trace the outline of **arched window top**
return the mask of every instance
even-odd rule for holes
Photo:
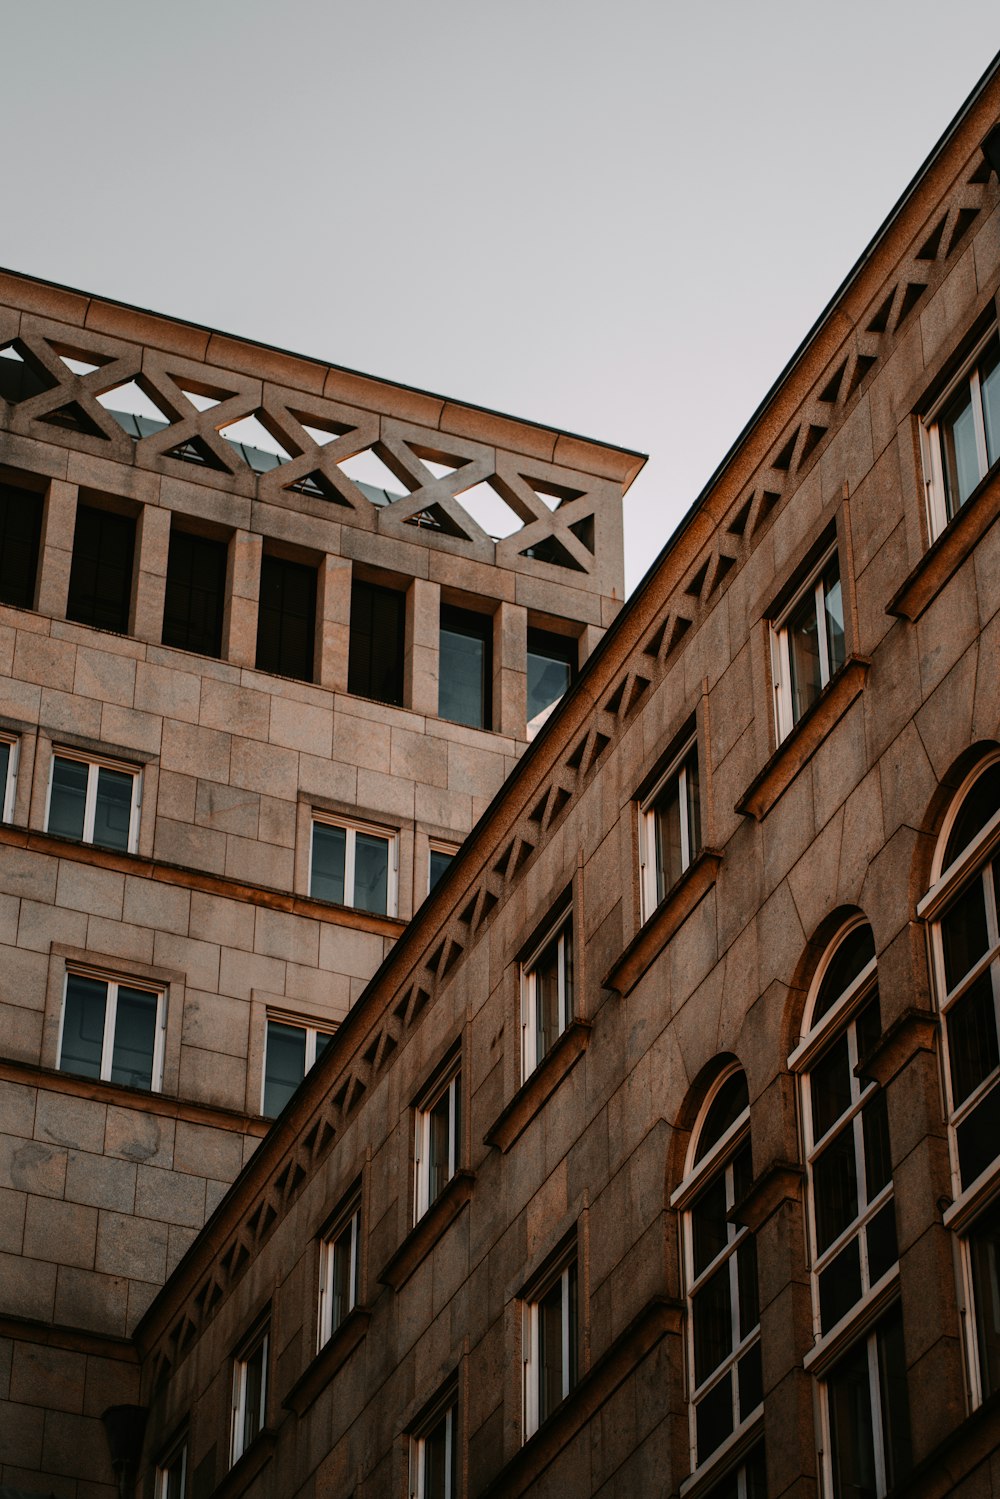
[[[815,1026],[834,1006],[876,956],[873,934],[866,922],[853,927],[841,938],[823,966],[822,976],[816,994],[811,1013],[811,1025]]]
[[[945,825],[941,847],[936,863],[937,876],[947,870],[1000,810],[1000,755],[995,755],[983,765],[977,768],[971,781],[960,794]]]
[[[749,1098],[746,1078],[742,1070],[737,1069],[727,1074],[716,1087],[697,1134],[695,1150],[692,1159],[692,1167],[699,1164],[749,1109]]]

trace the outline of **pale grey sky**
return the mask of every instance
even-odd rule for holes
[[[0,0],[7,147],[4,154],[0,264],[651,453],[625,504],[628,583],[634,585],[1000,46],[997,0],[797,0],[658,0],[194,0]]]

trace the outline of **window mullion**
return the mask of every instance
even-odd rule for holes
[[[355,828],[345,828],[346,835],[345,843],[344,905],[355,906],[355,901],[354,887],[355,883],[355,853],[356,833]]]
[[[867,1338],[867,1357],[868,1355],[870,1418],[872,1431],[877,1493],[886,1494],[887,1480],[882,1419],[882,1396],[878,1362],[878,1340],[876,1332],[872,1332]]]
[[[821,576],[817,582],[814,593],[814,603],[817,626],[817,643],[819,654],[821,688],[825,688],[830,680],[830,655],[826,621],[825,592]]]
[[[114,1042],[117,1020],[117,1008],[118,986],[117,982],[108,982],[106,989],[104,1034],[102,1047],[101,1078],[106,1081],[111,1078],[113,1060]]]
[[[87,789],[85,800],[85,812],[83,834],[83,842],[93,842],[93,837],[96,809],[97,781],[99,773],[99,766],[92,764],[88,766]]]
[[[561,1394],[564,1399],[569,1395],[570,1333],[570,1273],[568,1268],[563,1270],[561,1277],[561,1341],[562,1347]]]
[[[989,468],[989,462],[983,410],[980,374],[978,366],[972,370],[970,381],[973,421],[976,440],[978,467],[980,480],[985,476]]]
[[[682,766],[677,776],[677,793],[678,797],[681,851],[681,868],[685,870],[690,862],[690,834],[687,803],[687,776],[686,769]]]

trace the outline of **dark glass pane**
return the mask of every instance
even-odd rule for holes
[[[93,1078],[100,1078],[107,998],[107,983],[71,972],[67,978],[66,999],[59,1069]]]
[[[848,1037],[845,1031],[835,1041],[822,1055],[811,1070],[810,1081],[814,1140],[819,1141],[851,1105],[851,1067]]]
[[[452,1131],[451,1106],[451,1089],[447,1088],[428,1113],[428,1206],[438,1197],[452,1176],[452,1155],[451,1151]]]
[[[312,895],[318,898],[345,904],[345,894],[346,829],[339,826],[317,822],[313,826],[311,879],[310,890]]]
[[[987,353],[980,365],[981,392],[987,449],[988,461],[991,468],[1000,457],[1000,346],[996,345]]]
[[[840,1252],[819,1276],[820,1316],[823,1333],[829,1331],[858,1301],[862,1293],[859,1244],[855,1237]]]
[[[763,1396],[762,1378],[761,1349],[758,1341],[740,1360],[738,1366],[739,1420],[743,1421],[761,1404]]]
[[[870,927],[865,925],[852,929],[838,946],[826,969],[812,1014],[813,1025],[832,1007],[834,1003],[851,985],[875,955],[874,939]]]
[[[858,1212],[858,1191],[853,1120],[844,1126],[829,1142],[814,1162],[813,1173],[817,1243],[817,1252],[821,1253],[856,1219]]]
[[[172,1457],[163,1473],[162,1499],[184,1499],[184,1473],[185,1469],[184,1454],[183,1450]]]
[[[891,1491],[911,1467],[911,1439],[901,1313],[897,1307],[879,1326],[876,1331],[881,1402],[881,1415],[886,1472],[886,1485]]]
[[[656,871],[656,897],[658,904],[679,878],[684,869],[681,823],[679,779],[672,778],[659,797],[653,809]]]
[[[839,573],[839,563],[835,558],[824,572],[822,581],[823,585],[825,620],[827,639],[828,659],[827,663],[829,676],[833,676],[845,662],[845,643],[842,594]]]
[[[156,995],[143,991],[130,989],[120,985],[118,991],[111,1077],[112,1082],[149,1090],[152,1086],[158,1000]]]
[[[867,1242],[869,1277],[870,1284],[874,1285],[896,1262],[898,1255],[895,1222],[895,1212],[894,1203],[891,1199],[873,1218],[867,1226]]]
[[[955,820],[947,843],[943,861],[944,868],[948,868],[951,864],[1000,809],[1000,760],[988,767],[971,786],[964,799]]]
[[[248,1357],[245,1367],[245,1403],[243,1441],[243,1451],[247,1448],[260,1432],[265,1373],[264,1362],[264,1344],[260,1344]]]
[[[749,1234],[740,1245],[737,1254],[737,1270],[739,1305],[739,1331],[741,1339],[746,1338],[759,1322],[758,1279],[756,1248],[753,1236]]]
[[[306,681],[313,680],[314,664],[316,609],[316,568],[265,554],[261,562],[256,663],[258,669]]]
[[[746,1499],[767,1499],[767,1486],[764,1448],[762,1444],[749,1456],[744,1469]]]
[[[572,682],[577,654],[577,642],[542,630],[529,629],[527,643],[527,719],[529,724],[564,696]]]
[[[38,494],[0,482],[0,603],[29,609],[33,607],[38,562],[42,509],[42,500]]]
[[[862,1061],[873,1051],[881,1036],[881,1029],[879,995],[877,989],[873,996],[864,1006],[857,1016],[855,1023],[858,1059]]]
[[[355,1262],[353,1224],[353,1218],[337,1237],[332,1247],[331,1286],[331,1332],[335,1331],[354,1305],[355,1297]]]
[[[355,838],[354,907],[377,914],[386,914],[388,905],[389,839],[358,831]]]
[[[693,749],[685,763],[689,848],[689,860],[693,860],[701,848],[700,802],[699,775],[697,750]]]
[[[975,879],[949,908],[941,922],[947,991],[951,991],[987,950],[988,938],[983,882],[980,874]]]
[[[173,529],[170,539],[162,637],[163,645],[220,658],[222,651],[222,634],[228,549],[226,543]]]
[[[695,1160],[700,1161],[749,1107],[748,1089],[745,1074],[741,1071],[736,1071],[721,1086],[708,1110],[700,1132]]]
[[[444,1413],[424,1438],[422,1454],[423,1464],[423,1484],[421,1492],[424,1499],[452,1499],[454,1488],[449,1485],[449,1469],[454,1467],[453,1458],[453,1437],[450,1429],[453,1421],[453,1413],[450,1409]]]
[[[951,518],[976,487],[980,478],[980,474],[971,391],[966,383],[962,390],[940,420],[941,452],[945,483],[947,515]]]
[[[988,1397],[1000,1388],[1000,1206],[995,1205],[976,1224],[969,1239],[974,1298],[978,1356],[983,1397]]]
[[[430,852],[429,875],[429,891],[434,889],[436,885],[453,860],[454,854],[446,851],[432,848]]]
[[[833,1477],[833,1492],[837,1499],[877,1499],[874,1447],[872,1402],[866,1341],[854,1347],[829,1376],[827,1387],[831,1434],[831,1461]]]
[[[316,1036],[315,1045],[315,1061],[319,1061],[320,1058],[332,1041],[334,1035],[329,1032],[318,1032]]]
[[[563,1335],[563,1285],[561,1276],[538,1304],[539,1378],[539,1423],[544,1422],[563,1398],[563,1368],[564,1358]]]
[[[135,521],[131,518],[85,505],[78,505],[77,510],[67,609],[67,619],[119,633],[128,631],[135,540]]]
[[[891,1159],[888,1121],[885,1094],[879,1089],[862,1109],[862,1128],[865,1158],[866,1200],[870,1202],[891,1180]]]
[[[439,717],[470,726],[486,728],[491,727],[492,618],[442,605],[440,618]]]
[[[947,1026],[953,1103],[957,1108],[1000,1064],[995,1006],[991,973],[987,969],[954,1004],[947,1013]]]
[[[705,1461],[734,1430],[732,1380],[734,1375],[729,1371],[698,1403],[696,1409],[696,1438],[698,1463]]]
[[[405,593],[356,580],[352,583],[348,681],[349,693],[400,706],[403,702],[405,651]]]
[[[269,1020],[267,1024],[265,1078],[263,1112],[266,1117],[277,1117],[305,1076],[306,1030],[302,1027],[289,1025]]]
[[[749,1137],[738,1148],[732,1158],[733,1186],[733,1204],[741,1203],[750,1190],[753,1178],[752,1173],[751,1144]]]
[[[89,766],[84,762],[66,759],[56,756],[53,761],[51,792],[47,827],[49,832],[67,837],[82,838],[84,829],[85,809]]]
[[[560,1034],[558,984],[558,959],[559,939],[557,935],[542,951],[533,967],[536,1044],[535,1063],[539,1062],[545,1056]]]
[[[785,627],[789,664],[793,723],[797,722],[821,692],[821,676],[817,617],[814,590],[811,586],[806,595],[788,618]]]
[[[1000,1150],[1000,1086],[994,1085],[956,1130],[961,1180],[963,1187],[967,1186],[979,1176],[996,1158]]]
[[[733,1351],[733,1326],[730,1277],[730,1264],[728,1260],[694,1293],[691,1301],[693,1326],[695,1385],[700,1386]]]
[[[8,742],[0,740],[0,813],[6,800],[6,792],[12,747]]]
[[[123,850],[128,850],[132,805],[136,778],[132,774],[100,767],[97,776],[93,841],[96,845]]]
[[[699,1275],[729,1243],[725,1174],[721,1172],[696,1198],[691,1209],[694,1274]]]

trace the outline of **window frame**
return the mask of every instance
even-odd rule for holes
[[[16,792],[20,753],[20,735],[0,730],[0,744],[6,744],[9,748],[7,772],[0,794],[2,798],[2,810],[0,810],[0,820],[5,824],[13,823],[16,799]]]
[[[233,1356],[233,1372],[231,1406],[230,1469],[241,1459],[266,1428],[266,1415],[268,1392],[268,1364],[270,1337],[270,1319],[268,1315],[260,1321],[238,1347]],[[246,1431],[248,1370],[258,1352],[261,1352],[261,1375],[257,1430],[247,1439]]]
[[[188,1443],[186,1434],[173,1443],[157,1463],[155,1475],[155,1499],[172,1499],[170,1481],[178,1459],[180,1460],[180,1485],[177,1499],[185,1499],[187,1487],[187,1467]]]
[[[660,876],[656,822],[658,810],[673,787],[677,786],[681,837],[681,870],[678,880],[688,870],[702,848],[701,783],[697,729],[692,729],[646,795],[640,800],[638,809],[641,919],[647,921],[661,902],[658,889]],[[696,771],[695,797],[692,804],[689,784],[689,764],[693,754]],[[696,826],[692,839],[691,818],[692,805],[696,815]],[[677,880],[667,885],[664,877],[664,898]]]
[[[264,1052],[260,1092],[260,1103],[261,1117],[277,1119],[278,1115],[268,1115],[265,1108],[268,1078],[268,1034],[271,1023],[305,1031],[305,1044],[303,1081],[317,1061],[317,1045],[319,1036],[324,1035],[332,1039],[339,1027],[333,1022],[327,1024],[269,1008],[265,1014]]]
[[[462,1122],[461,1053],[457,1052],[414,1107],[413,1225],[423,1218],[446,1189],[460,1168],[462,1152],[461,1134]],[[431,1139],[432,1122],[438,1106],[446,1096],[448,1121],[447,1162],[447,1176],[438,1191],[431,1195],[432,1144]]]
[[[56,1069],[68,1076],[81,1076],[61,1066],[69,982],[74,975],[103,983],[107,986],[100,1072],[98,1080],[116,1087],[135,1086],[112,1082],[111,1076],[117,1016],[118,992],[121,987],[155,995],[157,1001],[151,1074],[150,1093],[162,1093],[168,1005],[168,986],[141,979],[114,974],[109,971],[74,962],[67,964],[63,980],[56,1055]]]
[[[998,324],[994,321],[981,335],[919,423],[927,524],[931,544],[935,541],[962,510],[978,487],[1000,460],[1000,456],[990,465],[987,446],[979,367],[990,346],[998,344]],[[977,483],[965,500],[957,503],[952,514],[948,514],[948,491],[942,447],[943,436],[941,424],[955,398],[965,391],[969,391],[979,473]]]
[[[580,1378],[579,1259],[575,1241],[524,1295],[522,1305],[522,1441],[527,1442],[540,1429],[578,1384]],[[541,1407],[542,1350],[541,1345],[540,1313],[543,1303],[557,1285],[560,1289],[561,1395],[553,1407],[543,1413]]]
[[[355,1186],[320,1237],[320,1280],[319,1285],[317,1351],[321,1350],[331,1340],[347,1318],[360,1304],[360,1262],[362,1197],[360,1183]],[[348,1304],[337,1321],[333,1321],[333,1291],[337,1249],[346,1237],[348,1243],[349,1265],[348,1277],[349,1281]]]
[[[792,691],[792,673],[789,646],[789,625],[792,616],[811,593],[817,632],[820,686],[813,703],[818,700],[839,668],[833,666],[827,630],[823,576],[832,561],[836,561],[842,603],[845,658],[847,653],[847,617],[843,570],[838,539],[835,535],[811,565],[802,580],[770,621],[770,651],[775,730],[778,744],[782,743],[807,713],[812,704],[808,704],[796,719]]]
[[[520,966],[521,1020],[521,1078],[525,1082],[542,1063],[574,1018],[574,952],[573,929],[574,907],[571,902],[563,905]],[[538,1053],[539,1036],[537,994],[537,971],[539,961],[552,943],[556,942],[557,976],[557,1031],[551,1043],[542,1054]],[[567,965],[567,938],[570,959]]]
[[[384,915],[395,919],[397,912],[399,877],[399,831],[375,824],[352,819],[313,808],[310,814],[308,874],[308,888],[310,899],[325,900],[329,898],[313,893],[313,870],[316,826],[339,827],[346,832],[344,862],[344,907],[374,916]],[[358,833],[382,839],[388,843],[386,913],[369,912],[355,904],[356,840]]]
[[[442,685],[439,681],[437,716],[445,722],[455,723],[471,729],[486,732],[494,732],[493,678],[495,669],[495,613],[468,609],[442,600],[439,608],[438,641],[439,660],[442,655],[441,636],[446,633],[466,639],[479,641],[483,645],[481,712],[481,721],[470,723],[463,719],[450,718],[443,714],[440,693]]]
[[[92,754],[60,745],[53,745],[51,751],[45,807],[45,831],[49,832],[52,794],[57,760],[68,760],[88,766],[87,790],[85,797],[84,826],[78,842],[97,848],[104,848],[113,853],[137,854],[143,794],[143,767],[108,756]],[[102,769],[130,775],[132,779],[132,789],[127,847],[123,850],[96,843],[93,837],[99,775]],[[70,836],[54,833],[53,836]]]
[[[448,856],[450,864],[460,851],[461,844],[453,843],[446,840],[431,837],[428,841],[427,872],[427,882],[428,895],[447,873],[447,869],[443,870],[437,881],[431,882],[431,870],[433,855],[437,853]]]
[[[825,1369],[821,1378],[821,1397],[819,1401],[819,1453],[821,1492],[829,1496],[834,1492],[833,1470],[835,1441],[834,1424],[831,1412],[830,1381],[859,1347],[864,1345],[867,1367],[868,1389],[867,1413],[871,1424],[875,1486],[879,1499],[896,1490],[896,1485],[906,1477],[906,1472],[894,1474],[891,1491],[887,1479],[885,1413],[886,1404],[880,1362],[879,1338],[892,1317],[900,1315],[900,1302],[896,1299],[874,1319],[866,1319],[858,1331],[858,1335],[838,1350],[836,1359]],[[906,1415],[909,1428],[909,1403],[907,1398]]]
[[[441,1499],[457,1499],[461,1489],[458,1438],[458,1389],[453,1381],[446,1393],[435,1401],[431,1409],[417,1424],[409,1437],[408,1476],[407,1499],[429,1499],[427,1483],[426,1458],[428,1440],[443,1421],[445,1425],[445,1488]]]

